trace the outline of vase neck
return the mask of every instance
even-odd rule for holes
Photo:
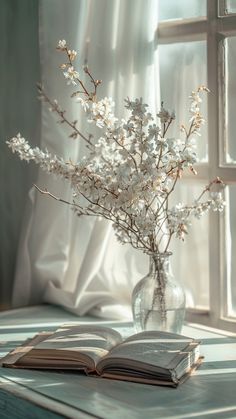
[[[170,271],[170,256],[173,254],[170,252],[166,252],[164,253],[155,253],[149,254],[149,274],[159,273],[163,273],[168,274]]]

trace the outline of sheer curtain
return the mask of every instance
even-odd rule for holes
[[[125,314],[124,306],[129,307],[131,292],[134,285],[147,269],[146,257],[130,248],[117,243],[110,223],[103,220],[79,219],[75,217],[69,207],[40,195],[33,187],[29,194],[28,206],[23,227],[14,286],[13,301],[14,306],[44,302],[59,304],[67,309],[80,315],[92,310],[96,314],[105,315],[104,306],[123,306],[122,314]],[[46,91],[52,99],[56,98],[66,110],[69,118],[78,120],[81,131],[91,132],[91,127],[85,124],[78,104],[70,99],[71,89],[66,84],[58,68],[64,57],[54,49],[60,39],[66,39],[71,47],[78,50],[78,65],[82,67],[86,61],[94,77],[104,80],[99,93],[101,97],[112,96],[116,103],[116,113],[121,117],[123,113],[123,101],[126,96],[133,98],[142,96],[150,106],[152,111],[157,110],[159,101],[159,83],[155,37],[157,22],[157,0],[71,0],[67,2],[63,0],[40,0],[40,45],[42,80]],[[42,115],[42,132],[40,146],[68,159],[79,160],[85,151],[84,145],[79,141],[68,139],[68,132],[65,126],[57,123],[57,117],[43,106]],[[71,192],[68,184],[57,180],[39,171],[36,184],[42,188],[46,188],[59,197],[70,200]]]
[[[160,74],[161,98],[167,108],[176,111],[176,122],[174,130],[168,135],[180,136],[179,125],[183,123],[188,124],[189,114],[189,102],[188,98],[191,91],[196,89],[199,85],[207,85],[207,70],[206,41],[196,41],[194,42],[176,43],[159,46]],[[186,237],[184,243],[175,238],[172,243],[172,268],[176,278],[184,284],[186,293],[188,307],[200,307],[206,309],[209,307],[209,236],[208,215],[206,215],[200,220],[192,220],[192,224]],[[184,203],[191,204],[200,194],[204,187],[208,182],[207,178],[200,180],[198,175],[195,177],[190,175],[189,179],[181,179],[178,186],[175,191],[173,204]],[[207,163],[208,157],[207,123],[201,130],[202,136],[197,139],[197,153],[201,161]],[[203,115],[207,120],[207,97],[205,97],[201,106]],[[178,12],[185,14],[183,2],[178,3]],[[168,14],[168,18],[175,17],[170,10]],[[195,6],[201,9],[200,4]]]

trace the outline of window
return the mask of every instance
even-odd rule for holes
[[[195,278],[191,285],[191,294],[195,299],[192,309],[188,311],[187,316],[188,320],[227,330],[236,331],[236,219],[235,215],[236,201],[236,85],[235,71],[236,65],[236,0],[187,0],[173,1],[159,0],[159,12],[158,43],[160,62],[161,95],[167,108],[175,107],[179,120],[186,119],[186,102],[189,92],[201,84],[206,84],[211,92],[208,96],[204,113],[207,117],[207,122],[198,151],[200,162],[197,168],[198,176],[194,178],[194,186],[196,190],[201,186],[217,176],[221,177],[227,186],[225,190],[226,210],[224,214],[212,213],[197,225],[197,230],[203,230],[204,242],[194,244],[196,249],[199,245],[198,253],[193,255],[193,262],[198,258],[204,267],[204,275]],[[193,179],[187,177],[183,180],[180,192],[182,196],[193,192]],[[188,240],[188,249],[183,250],[188,257],[191,252],[191,239]],[[190,273],[194,277],[194,267]]]

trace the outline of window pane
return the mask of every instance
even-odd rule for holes
[[[226,61],[226,155],[225,157],[226,163],[236,164],[236,143],[235,139],[236,125],[235,108],[236,110],[236,80],[235,76],[236,58],[236,37],[231,37],[233,38],[229,38],[225,41]]]
[[[236,13],[236,0],[227,0],[226,3],[226,13],[228,14],[232,13]]]
[[[181,19],[192,18],[202,16],[206,16],[206,0],[177,0],[179,1],[173,0],[159,0],[158,4],[159,8],[159,21],[175,19]]]
[[[186,297],[187,307],[209,309],[209,240],[208,215],[206,214],[199,220],[195,219],[191,219],[191,225],[188,229],[188,234],[187,234],[184,242],[176,238],[173,243],[171,250],[173,253],[172,261],[173,260],[172,266],[173,274],[184,286],[186,291]],[[206,182],[200,182],[196,185],[191,182],[180,181],[180,182],[176,190],[175,199],[171,204],[181,203],[191,205],[195,199],[197,199],[206,185]]]
[[[227,235],[226,239],[227,245],[226,252],[227,260],[228,282],[228,305],[227,303],[228,309],[228,315],[232,316],[236,316],[236,260],[235,256],[236,252],[236,219],[235,215],[236,201],[236,185],[228,186],[227,212],[228,215],[227,220]]]
[[[206,85],[207,76],[206,65],[207,61],[206,54],[206,44],[204,40],[200,42],[179,43],[173,44],[159,45],[160,71],[161,98],[164,103],[164,107],[172,111],[173,109],[176,113],[176,120],[175,129],[169,132],[169,135],[175,135],[179,136],[179,125],[183,123],[188,126],[190,116],[189,111],[189,96],[192,90],[196,90],[201,85]],[[197,138],[197,152],[201,162],[207,161],[208,156],[207,149],[207,125],[202,126],[202,136]],[[207,119],[207,95],[204,95],[201,107],[204,118]]]

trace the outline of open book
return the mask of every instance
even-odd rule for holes
[[[77,370],[85,372],[86,374],[115,379],[151,384],[167,385],[175,387],[187,378],[194,369],[198,367],[202,359],[199,355],[199,342],[191,338],[167,332],[147,331],[132,335],[123,341],[121,335],[116,331],[106,327],[86,325],[80,326],[64,325],[55,332],[43,332],[37,335],[32,339],[27,341],[21,346],[12,351],[1,360],[2,366],[6,367],[67,370]]]

